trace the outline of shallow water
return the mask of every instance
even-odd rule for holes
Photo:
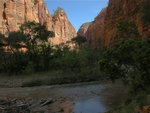
[[[103,103],[95,99],[89,99],[87,100],[81,101],[77,101],[73,109],[73,113],[103,113],[107,111],[106,107],[103,105]]]
[[[67,101],[74,102],[74,104],[72,108],[72,113],[101,113],[106,112],[108,108],[107,107],[103,101],[104,99],[105,101],[105,97],[101,95],[102,91],[107,88],[111,86],[107,84],[98,84],[88,83],[86,84],[76,84],[72,85],[54,86],[47,86],[28,88],[0,88],[0,97],[12,97],[16,98],[18,97],[31,98],[33,99],[35,103],[37,103],[42,99],[48,98],[52,98],[57,100],[61,98],[62,100],[63,98],[63,102]],[[69,105],[68,108],[70,107]],[[62,101],[61,102],[62,104]],[[59,107],[59,104],[58,105]]]

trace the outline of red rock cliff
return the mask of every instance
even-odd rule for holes
[[[144,2],[149,1],[147,0],[110,0],[107,9],[105,21],[104,34],[104,44],[105,46],[109,46],[112,41],[113,41],[116,34],[117,30],[116,26],[118,22],[124,20],[133,21],[137,24],[138,30],[143,39],[149,39],[150,37],[150,25],[146,24],[145,26],[142,21],[142,17],[141,8]]]
[[[57,44],[68,41],[69,40],[75,36],[76,36],[76,32],[74,28],[68,20],[68,19],[65,12],[61,9],[57,15],[55,17],[50,15],[50,14],[47,8],[46,7],[44,0],[0,0],[0,32],[4,34],[8,32],[9,31],[14,31],[18,30],[21,24],[27,21],[32,21],[39,22],[42,24],[46,25],[47,29],[53,31],[54,31],[56,36],[51,40],[54,44]],[[56,21],[53,20],[56,19]]]
[[[106,9],[103,9],[95,19],[93,23],[92,21],[92,23],[87,30],[87,32],[85,34],[86,37],[88,41],[87,40],[88,45],[89,45],[94,48],[97,49],[98,49],[102,48],[103,44],[103,38],[104,24],[105,17],[106,13]]]
[[[76,36],[76,32],[74,28],[71,23],[70,23],[64,10],[60,8],[56,10],[52,17],[52,25],[50,29],[51,30],[55,32],[55,38],[52,38],[50,39],[53,43],[58,44],[61,42],[65,42],[69,41],[74,37]]]
[[[140,36],[142,36],[142,39],[150,39],[150,25],[148,24],[143,24],[142,19],[142,15],[141,8],[146,1],[150,1],[148,0],[109,0],[109,3],[107,9],[103,9],[100,14],[99,14],[88,28],[86,32],[85,34],[84,32],[84,37],[85,35],[88,41],[87,43],[94,48],[100,48],[105,46],[108,47],[113,41],[117,33],[117,24],[121,21],[125,20],[130,21],[135,21],[135,22],[137,25]],[[79,30],[78,33],[80,32]]]
[[[88,22],[86,23],[85,23],[82,25],[81,26],[77,33],[78,35],[86,37],[85,36],[85,35],[88,29],[92,22]]]

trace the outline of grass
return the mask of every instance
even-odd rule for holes
[[[51,85],[55,85],[76,83],[87,82],[98,81],[102,81],[104,78],[101,73],[99,69],[100,68],[90,67],[85,67],[87,68],[83,68],[80,70],[74,70],[72,71],[68,69],[69,70],[53,70],[46,72],[35,72],[25,73],[17,75],[12,75],[0,74],[0,86],[3,87],[32,87],[36,86]],[[7,83],[6,85],[4,81],[8,82]],[[11,85],[12,83],[13,81],[13,86]]]
[[[64,84],[77,83],[86,82],[97,81],[101,79],[95,79],[97,78],[93,79],[95,78],[91,78],[88,76],[82,76],[82,77],[78,75],[72,75],[70,76],[61,76],[57,77],[59,76],[54,77],[50,77],[46,79],[47,78],[43,79],[35,79],[22,83],[22,87],[31,87],[36,86],[49,85],[53,85],[60,84],[58,85]]]
[[[58,85],[64,84],[77,83],[86,82],[97,81],[102,80],[102,78],[100,74],[96,73],[87,73],[83,72],[81,73],[77,73],[69,71],[55,71],[53,72],[43,73],[39,73],[42,75],[37,74],[39,75],[35,74],[32,74],[30,77],[32,76],[33,79],[31,79],[28,81],[26,81],[22,83],[22,87],[31,87],[36,86],[49,85],[53,85],[60,84]]]

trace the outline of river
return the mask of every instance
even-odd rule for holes
[[[50,86],[33,87],[27,88],[0,88],[0,97],[3,98],[9,97],[10,98],[24,98],[31,102],[32,99],[32,110],[34,111],[38,111],[42,110],[46,113],[102,113],[106,112],[109,108],[108,103],[106,103],[107,97],[107,96],[111,93],[106,91],[107,88],[111,88],[112,86],[112,84],[108,84],[90,83],[86,83],[82,84],[74,84],[64,85],[58,86],[60,85]],[[52,98],[53,99],[53,103],[49,104],[48,106],[42,107],[39,104],[41,100],[48,99],[48,98]],[[103,93],[104,91],[105,89],[105,93]]]

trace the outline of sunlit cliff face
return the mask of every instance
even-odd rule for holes
[[[55,38],[50,39],[50,41],[55,42],[53,43],[59,44],[60,39],[62,43],[63,42],[67,42],[71,40],[71,38],[75,37],[77,35],[75,30],[74,28],[69,21],[67,16],[64,10],[60,8],[55,11],[53,16],[52,17],[52,23],[53,21],[52,26],[53,31],[58,31],[56,32],[55,33]],[[65,38],[66,37],[68,38]]]
[[[142,10],[141,12],[143,6],[148,0],[109,0],[109,4],[108,5],[107,10],[102,10],[101,12],[95,19],[84,34],[82,35],[86,36],[88,45],[92,46],[94,48],[104,47],[108,47],[115,41],[118,30],[117,31],[117,26],[120,21],[134,21],[134,22],[137,26],[138,31],[141,37],[141,39],[146,40],[148,39],[149,41],[150,33],[150,25],[148,24],[144,24],[142,20],[142,15],[143,17]],[[78,33],[80,33],[82,34],[79,30]]]
[[[76,32],[74,28],[70,23],[68,19],[64,10],[59,10],[57,16],[56,14],[54,18],[52,15],[51,16],[48,10],[44,1],[44,0],[6,0],[0,0],[0,32],[3,34],[7,33],[9,31],[15,31],[19,30],[19,28],[24,22],[31,21],[39,22],[44,25],[45,25],[48,30],[53,31],[54,31],[56,35],[52,40],[51,42],[55,44],[56,41],[58,44],[66,41],[69,40],[75,36],[76,36]],[[56,21],[53,21],[54,20]]]

